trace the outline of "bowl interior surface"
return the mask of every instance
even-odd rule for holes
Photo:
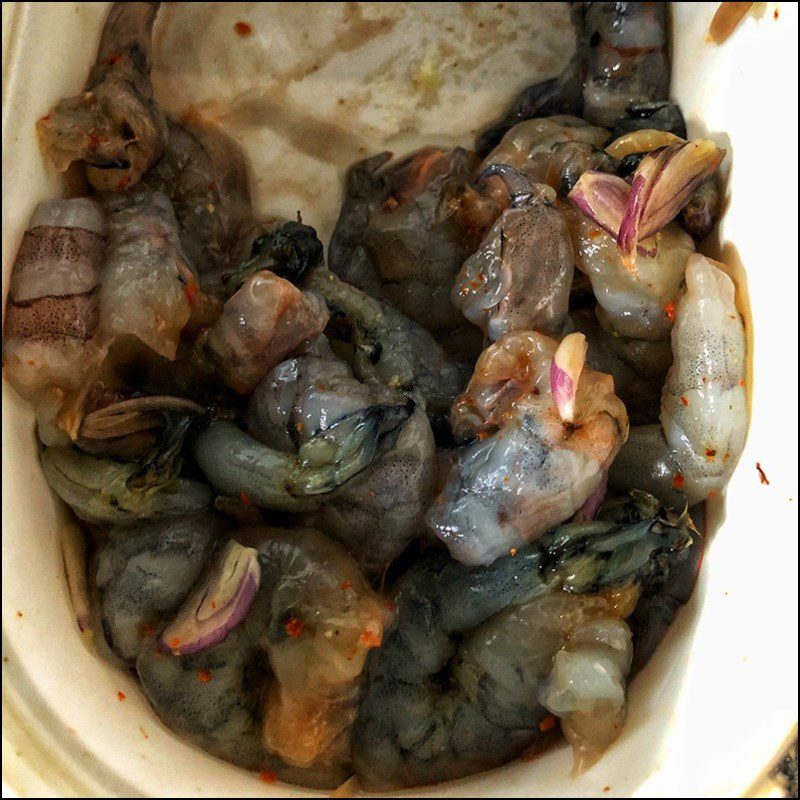
[[[727,148],[727,212],[707,251],[736,268],[745,264],[752,315],[753,357],[752,418],[747,447],[727,492],[723,523],[706,555],[698,587],[649,665],[631,686],[629,720],[620,738],[592,769],[572,778],[570,749],[562,745],[535,760],[436,787],[434,796],[727,796],[744,794],[775,755],[797,719],[797,336],[796,193],[789,187],[797,173],[797,9],[794,3],[762,4],[721,48],[705,40],[714,4],[674,3],[673,8],[673,97],[681,103],[691,135],[712,137]],[[469,145],[475,132],[495,117],[523,85],[555,74],[571,56],[567,12],[561,4],[333,3],[317,4],[168,4],[156,24],[154,82],[157,96],[171,114],[214,119],[241,143],[250,159],[256,204],[263,213],[292,217],[299,208],[326,242],[338,211],[343,170],[352,160],[385,148],[401,153],[426,143]],[[257,777],[212,758],[174,736],[159,722],[132,678],[103,663],[83,645],[69,605],[61,549],[75,529],[44,483],[34,445],[33,418],[28,406],[3,382],[3,777],[19,794],[285,797],[309,795],[308,791],[259,781]],[[33,123],[61,97],[78,92],[91,65],[106,9],[105,3],[3,4],[3,304],[14,256],[29,216],[39,200],[68,191],[65,183],[44,164],[37,147]],[[251,23],[253,34],[242,39],[233,29],[239,19]],[[757,461],[769,476],[769,486],[758,480]],[[424,788],[401,796],[433,796]]]

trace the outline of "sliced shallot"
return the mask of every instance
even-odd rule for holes
[[[190,655],[206,649],[221,642],[235,626],[241,622],[248,613],[259,587],[261,573],[255,549],[230,541],[210,573],[185,603],[172,622],[165,629],[159,638],[159,646],[162,651],[178,655]]]
[[[575,332],[570,334],[563,339],[555,353],[551,363],[550,378],[552,396],[559,414],[565,422],[572,422],[575,414],[575,402],[579,378],[585,364],[587,349],[586,337],[581,333]]]

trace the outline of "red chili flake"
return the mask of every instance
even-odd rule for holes
[[[122,691],[118,691],[117,696],[118,700],[123,702],[126,698],[126,694]]]
[[[248,494],[244,492],[240,492],[240,500],[242,504],[248,506],[253,504],[252,500]]]
[[[185,285],[184,289],[186,297],[189,303],[193,303],[192,302],[198,291],[198,287],[196,283],[190,282]]]
[[[236,34],[243,38],[252,35],[252,27],[249,23],[242,21],[237,21],[234,26],[234,30]]]
[[[602,230],[598,228],[593,228],[588,234],[588,238],[593,239],[598,237],[602,234]]]
[[[773,13],[773,16],[774,20],[778,20],[779,18],[779,10],[776,8]]]
[[[684,406],[688,406],[689,404],[689,400],[684,396],[680,396],[680,401]]]
[[[45,122],[49,121],[51,120],[51,116],[50,114],[46,114],[40,118],[40,121]]]
[[[341,583],[341,588],[342,590],[346,590],[350,589],[353,585],[351,581],[347,580],[346,580]]]
[[[170,648],[174,650],[175,649],[180,645],[181,641],[179,637],[173,637],[175,638],[171,639],[169,643],[168,643]]]
[[[533,387],[532,392],[533,395],[536,396],[540,394],[540,389],[539,391],[538,387]]]
[[[95,148],[100,144],[100,138],[95,135],[91,134],[89,136],[89,141],[90,147]]]
[[[210,604],[212,609],[216,609],[217,608],[217,604],[215,600],[211,600],[211,602]]]
[[[509,554],[510,556],[514,556],[516,555],[518,551],[516,547],[512,547],[511,549],[510,547]]]
[[[32,366],[35,364],[35,360],[31,359],[30,358],[27,362],[27,365]]]
[[[259,776],[260,780],[266,783],[275,783],[277,780],[277,774],[273,771],[260,772]]]
[[[679,490],[683,488],[685,484],[684,477],[679,473],[674,476],[672,483],[673,488]]]
[[[739,381],[739,386],[741,387],[745,387],[746,385],[746,383],[744,379],[743,379]]]
[[[393,601],[388,599],[385,602],[386,609],[393,613],[396,609],[396,607]]]
[[[118,52],[114,52],[108,57],[107,62],[108,64],[112,65],[118,62],[122,56],[122,54]]]
[[[207,683],[211,681],[213,677],[212,672],[207,669],[199,669],[198,672],[198,680],[202,683]]]
[[[675,306],[674,302],[670,302],[667,306],[664,307],[664,311],[671,322],[674,322],[675,318]]]
[[[399,202],[393,197],[389,197],[382,205],[382,211],[385,213],[389,213],[394,210],[399,206]]]
[[[608,792],[612,789],[611,788],[610,786],[606,786],[604,787],[603,788],[603,792]]]
[[[367,649],[379,647],[381,643],[381,637],[374,631],[366,628],[359,637],[359,642],[361,646]]]
[[[712,460],[715,458],[716,454],[716,450],[711,448],[707,448],[705,451],[705,455],[707,459]]]
[[[17,617],[22,618],[23,616],[23,612],[19,610],[16,612],[17,616]]]
[[[770,482],[760,464],[761,463],[756,462],[756,468],[759,474],[760,482],[764,485],[770,485]]]
[[[295,618],[290,618],[285,625],[285,630],[288,636],[295,638],[299,638],[303,633],[305,629],[305,626],[303,622]]]
[[[118,187],[120,190],[124,190],[130,182],[131,180],[130,176],[126,176],[128,175],[122,177],[118,183]]]
[[[554,715],[549,714],[543,718],[539,725],[540,731],[545,732],[549,731],[555,727],[556,719]]]

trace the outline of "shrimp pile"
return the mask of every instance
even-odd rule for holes
[[[4,376],[34,410],[42,469],[49,485],[85,528],[92,612],[81,611],[81,629],[92,627],[97,650],[118,668],[134,672],[159,719],[214,756],[291,783],[328,789],[356,781],[369,791],[389,791],[463,777],[567,739],[578,771],[596,763],[624,727],[629,682],[646,663],[692,591],[705,544],[695,524],[707,499],[723,492],[744,448],[747,427],[746,336],[736,286],[724,266],[697,252],[720,215],[718,167],[726,153],[710,140],[689,140],[680,107],[670,101],[667,21],[664,3],[572,3],[577,51],[561,74],[527,88],[472,143],[366,156],[347,171],[340,215],[327,249],[309,219],[261,216],[253,206],[245,156],[223,131],[198,120],[171,120],[158,106],[150,79],[155,3],[113,3],[85,90],[58,103],[36,126],[43,155],[54,169],[84,172],[88,196],[44,201],[33,213],[13,264],[4,324]]]

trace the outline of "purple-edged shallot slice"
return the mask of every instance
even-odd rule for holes
[[[644,156],[632,178],[631,186],[618,176],[592,171],[585,172],[568,196],[578,210],[616,238],[618,246],[626,261],[632,264],[639,242],[660,231],[679,214],[695,193],[716,170],[724,157],[725,152],[712,141],[706,139],[673,144],[653,150]]]
[[[582,333],[576,332],[570,334],[563,339],[557,349],[552,360],[550,370],[550,380],[552,397],[559,414],[564,421],[570,423],[574,421],[577,389],[580,376],[586,361],[587,346],[586,337]]]
[[[650,152],[645,156],[634,174],[625,215],[620,226],[617,243],[624,256],[632,257],[640,240],[653,235],[675,218],[702,184],[713,174],[726,153],[711,140],[698,140],[669,146]]]
[[[187,600],[172,622],[167,626],[159,638],[159,649],[176,655],[190,655],[209,648],[224,640],[230,631],[245,618],[259,589],[261,573],[256,550],[231,540],[221,554],[218,561],[209,574]]]

